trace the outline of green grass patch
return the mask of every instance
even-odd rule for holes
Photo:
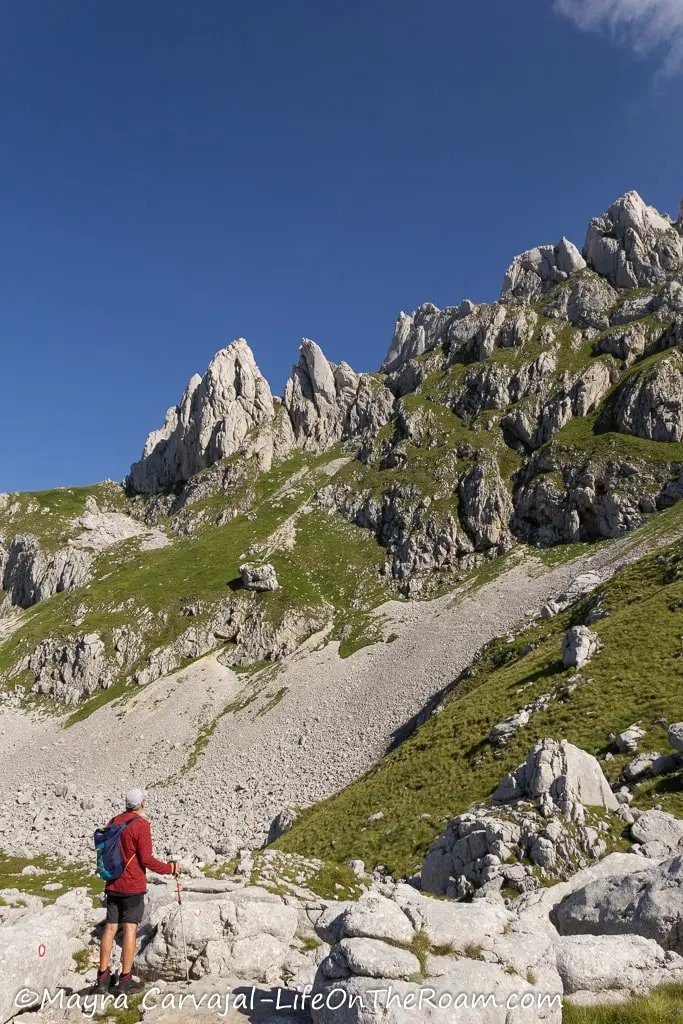
[[[275,842],[276,849],[343,862],[359,857],[371,868],[382,862],[394,876],[407,877],[420,867],[429,846],[451,817],[468,809],[471,804],[488,798],[504,774],[524,761],[531,746],[541,737],[565,738],[601,758],[611,746],[607,736],[641,720],[648,733],[642,749],[668,750],[665,727],[656,719],[683,720],[683,607],[683,547],[677,542],[622,570],[594,594],[612,614],[591,626],[600,636],[604,649],[584,668],[572,693],[568,684],[575,672],[563,668],[561,656],[563,634],[570,625],[584,620],[586,601],[547,622],[543,620],[510,643],[503,637],[488,644],[480,658],[455,682],[445,707],[365,776],[336,795],[302,812],[291,830]],[[490,728],[548,690],[555,690],[559,697],[516,734],[507,747],[495,751],[487,741]],[[643,798],[675,811],[682,805],[677,783],[661,781],[643,789]],[[620,754],[602,765],[608,777],[616,781],[628,757]],[[367,820],[381,807],[384,819],[372,823]]]
[[[92,874],[92,868],[85,864],[68,865],[53,857],[41,856],[34,858],[24,858],[10,856],[0,851],[0,889],[10,888],[19,890],[29,895],[38,896],[51,903],[71,889],[76,888],[87,889],[92,894],[96,895],[104,891],[104,882],[99,876]],[[36,875],[23,875],[21,870],[30,865],[39,868],[43,873]],[[44,886],[48,883],[61,883],[62,889],[45,891]]]
[[[563,1010],[563,1024],[677,1024],[683,1017],[683,985],[673,984],[654,989],[648,996],[636,997],[610,1005],[586,1006],[574,1006],[566,1001]]]

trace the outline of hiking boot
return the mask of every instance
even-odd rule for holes
[[[96,984],[93,988],[93,992],[99,994],[105,994],[109,992],[114,980],[109,970],[104,971],[106,972],[100,972],[98,971]]]
[[[129,973],[126,975],[120,975],[112,989],[116,995],[123,994],[134,994],[143,991],[145,987],[144,983],[133,979],[132,975]]]

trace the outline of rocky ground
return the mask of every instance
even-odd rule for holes
[[[631,819],[654,843],[634,846],[633,852],[608,854],[604,838],[620,806],[594,757],[570,745],[547,739],[536,745],[514,779],[503,780],[490,808],[456,818],[429,851],[420,877],[408,884],[368,877],[361,864],[354,865],[358,885],[354,899],[320,899],[307,887],[320,863],[272,851],[240,858],[234,875],[188,880],[181,912],[172,883],[160,880],[151,884],[134,969],[147,985],[143,1003],[135,1007],[133,1019],[175,1021],[213,1018],[303,1024],[446,1024],[456,1012],[472,1024],[561,1023],[564,1003],[576,1005],[623,1001],[661,986],[683,983],[682,822],[655,811]],[[67,994],[62,1005],[27,1013],[27,1020],[78,1021],[84,1012],[105,1009],[90,996],[102,912],[83,885],[59,894],[53,904],[44,905],[46,895],[26,897],[17,889],[3,889],[0,910],[0,963],[5,983],[0,998],[1,1024],[17,1015],[17,992],[25,1012],[46,988]],[[579,848],[569,832],[575,826],[584,857],[557,885],[541,885],[555,867],[548,850],[567,855]],[[432,898],[458,880],[476,880],[465,901]],[[523,830],[516,824],[536,817],[529,840],[530,860],[516,846]],[[598,809],[606,815],[601,831],[586,824]],[[683,722],[672,727],[672,740],[678,744]]]

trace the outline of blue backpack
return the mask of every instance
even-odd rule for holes
[[[132,858],[127,862],[124,861],[120,845],[120,836],[124,829],[135,819],[131,819],[119,825],[110,824],[103,828],[97,829],[94,834],[94,843],[97,856],[97,874],[107,882],[116,880],[124,873],[125,869]]]

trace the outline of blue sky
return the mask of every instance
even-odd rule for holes
[[[440,305],[497,298],[505,268],[515,252],[567,235],[581,246],[589,218],[631,187],[661,209],[675,213],[683,190],[683,7],[678,0],[426,0],[420,5],[408,0],[253,0],[248,4],[222,0],[8,0],[0,6],[0,336],[3,354],[0,490],[37,489],[122,477],[193,372],[202,372],[216,349],[245,335],[274,391],[280,393],[303,335],[317,339],[329,357],[368,371],[377,368],[389,343],[396,314],[430,300]]]

